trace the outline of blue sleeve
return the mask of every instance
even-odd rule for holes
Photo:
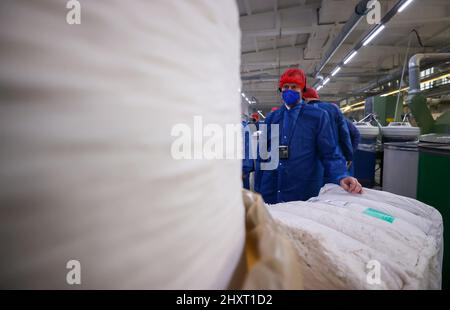
[[[357,149],[360,141],[360,135],[359,131],[355,125],[350,120],[346,119],[346,120],[349,130],[351,138],[352,148],[353,146],[353,150],[355,153]]]
[[[324,175],[326,182],[330,183],[334,183],[339,185],[340,180],[348,175],[345,158],[337,151],[337,145],[335,140],[333,136],[333,132],[329,117],[327,113],[322,113],[320,118],[317,135],[317,145],[320,158],[322,163],[324,167],[325,175]]]
[[[336,107],[337,119],[336,118],[337,126],[338,130],[339,144],[343,152],[344,156],[347,161],[351,161],[353,158],[353,149],[351,137],[349,130],[349,128],[347,124],[346,119],[338,107]]]
[[[252,159],[245,158],[244,160],[243,158],[243,174],[246,175],[253,171],[254,171],[254,164]]]
[[[268,114],[263,124],[267,126],[261,126],[261,131],[262,131],[258,139],[257,150],[257,157],[255,161],[254,172],[255,170],[254,186],[255,192],[260,192],[260,184],[262,177],[261,162],[271,161],[269,160],[271,159],[264,160],[261,158],[260,153],[260,149],[259,140],[262,139],[267,139],[267,150],[269,151],[271,147],[271,143],[270,139],[271,135],[271,129],[270,125],[272,121],[272,118],[274,113],[269,113],[271,114]],[[259,127],[258,125],[258,131],[260,128]]]
[[[242,164],[243,166],[243,174],[246,175],[252,171],[254,170],[254,162],[252,158],[251,157],[251,146],[250,142],[251,136],[251,132],[249,129],[248,124],[245,124],[243,132],[244,148],[244,156]]]
[[[259,142],[260,139],[266,139],[267,143],[267,151],[269,151],[270,153],[271,147],[271,139],[270,141],[271,135],[271,129],[272,117],[274,113],[269,113],[271,114],[268,114],[264,121],[260,124],[257,129],[261,132],[259,136],[258,143],[257,156],[257,160],[259,163],[262,162],[269,162],[271,158],[267,159],[262,159],[260,155]],[[259,126],[262,124],[266,125],[264,126]]]

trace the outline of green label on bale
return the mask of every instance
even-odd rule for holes
[[[371,208],[367,208],[363,213],[373,217],[378,218],[382,220],[386,221],[390,223],[393,223],[395,219],[394,217],[390,215],[376,210]]]

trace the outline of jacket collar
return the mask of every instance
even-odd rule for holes
[[[304,104],[304,101],[302,100],[300,100],[300,102],[294,106],[289,109],[285,106],[287,105],[283,103],[280,109],[281,110],[284,112],[285,111],[299,109],[302,104]]]

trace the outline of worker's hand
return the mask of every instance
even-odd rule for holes
[[[345,190],[351,193],[357,194],[361,194],[363,192],[361,184],[360,184],[356,178],[352,177],[344,177],[340,182],[340,186]]]

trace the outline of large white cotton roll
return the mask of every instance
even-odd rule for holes
[[[234,1],[180,0],[124,1],[114,0],[81,1],[81,25],[66,23],[66,1],[52,0],[28,1],[11,0],[0,3],[0,249],[1,253],[0,284],[1,288],[58,288],[221,289],[227,286],[242,251],[244,240],[244,211],[241,198],[240,160],[176,160],[171,157],[172,129],[179,122],[193,127],[194,116],[203,116],[203,123],[213,123],[223,127],[228,123],[240,123],[239,73],[240,57],[240,37],[237,8]],[[67,263],[70,259],[80,261],[81,285],[67,283]]]

